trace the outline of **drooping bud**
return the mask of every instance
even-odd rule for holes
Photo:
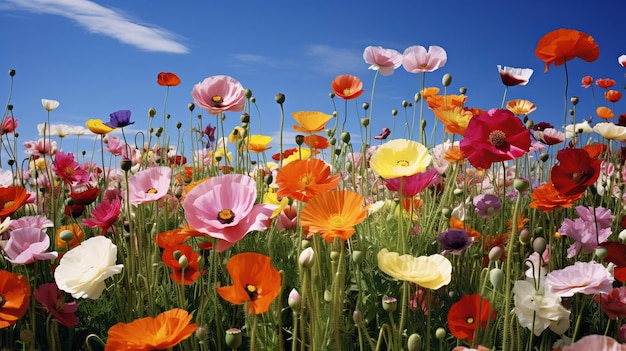
[[[304,135],[296,135],[295,140],[296,144],[299,146],[301,146],[304,142],[305,138]]]
[[[540,154],[539,159],[543,162],[545,163],[549,158],[549,154],[545,152],[544,152]]]
[[[528,189],[529,185],[528,181],[519,178],[515,178],[513,182],[514,187],[518,192],[522,192]]]
[[[128,159],[122,159],[124,160],[120,161],[120,166],[123,171],[128,172],[132,167],[132,161]]]
[[[354,250],[351,255],[352,259],[355,264],[359,265],[364,261],[365,257],[366,256],[364,251],[358,250]]]
[[[349,132],[342,132],[340,138],[341,136],[341,140],[345,143],[350,143],[351,137]]]
[[[245,88],[244,91],[246,98],[249,99],[251,98],[253,94],[252,93],[251,89],[247,88]]]
[[[14,77],[16,73],[15,69],[10,69],[8,73],[9,73],[9,76]]]
[[[250,115],[249,114],[244,112],[240,117],[240,121],[243,123],[249,123],[250,119]]]
[[[461,87],[459,90],[460,94],[464,95],[465,94],[467,93],[467,88],[465,87]]]
[[[576,96],[572,96],[570,99],[571,103],[575,106],[578,104],[579,100],[580,99]]]

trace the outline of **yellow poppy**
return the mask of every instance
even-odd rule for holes
[[[378,265],[380,270],[392,277],[399,280],[415,283],[425,288],[435,290],[450,283],[451,279],[452,267],[451,262],[444,256],[437,254],[426,256],[414,257],[410,255],[400,255],[395,252],[390,252],[386,249],[382,249],[377,256]]]
[[[428,152],[428,149],[422,144],[412,140],[402,139],[395,139],[384,144],[374,151],[370,159],[370,167],[381,177],[387,179],[413,175],[419,172],[424,171],[431,161],[432,157]]]
[[[100,135],[105,135],[114,130],[114,128],[112,128],[104,124],[104,122],[100,119],[90,119],[85,122],[85,123],[87,127],[92,133]]]

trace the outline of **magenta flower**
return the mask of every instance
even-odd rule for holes
[[[374,136],[374,139],[379,140],[384,140],[390,135],[391,131],[389,128],[383,126],[381,134]]]
[[[82,169],[79,163],[75,161],[73,153],[65,153],[61,151],[55,154],[54,158],[54,162],[52,168],[56,175],[60,177],[66,184],[71,185],[75,183],[82,184],[89,182],[89,173]]]
[[[395,69],[396,69],[402,65],[403,57],[398,51],[391,49],[387,49],[380,47],[369,46],[364,49],[363,58],[365,62],[371,65],[368,69],[377,70],[384,76],[388,76],[393,74]]]
[[[547,274],[545,280],[545,284],[549,286],[551,292],[561,297],[570,297],[577,293],[588,294],[595,294],[600,293],[607,294],[612,290],[612,286],[614,279],[612,273],[600,263],[592,262],[575,262],[574,265],[568,266],[562,269],[553,271]]]
[[[404,51],[402,64],[406,71],[413,73],[432,72],[444,66],[447,61],[447,55],[445,50],[438,46],[430,46],[427,52],[423,46],[411,46]]]
[[[505,66],[497,65],[498,71],[500,75],[502,81],[505,86],[526,85],[534,71],[529,68],[516,68]]]
[[[11,236],[4,249],[7,256],[7,260],[14,264],[18,264],[23,265],[32,263],[38,260],[47,260],[54,259],[58,256],[58,252],[46,252],[50,246],[50,238],[45,232],[37,228],[21,228],[12,231]]]
[[[218,75],[207,78],[193,87],[191,94],[196,104],[206,109],[210,114],[214,115],[228,111],[238,112],[244,109],[246,98],[244,89],[238,81],[231,77],[223,75]]]
[[[570,237],[576,241],[568,248],[568,258],[574,257],[582,248],[587,253],[593,252],[601,244],[607,241],[612,232],[611,226],[614,219],[610,210],[602,207],[595,208],[591,207],[577,206],[576,211],[580,217],[573,220],[568,218],[564,220],[558,231],[560,235]]]
[[[91,213],[92,217],[84,219],[82,223],[86,226],[92,228],[102,228],[102,235],[105,235],[109,228],[118,220],[121,210],[122,204],[120,198],[114,198],[112,199],[105,199],[94,208]]]
[[[440,233],[437,238],[440,244],[444,249],[442,256],[449,253],[459,255],[466,249],[472,245],[474,241],[474,237],[469,237],[467,232],[463,229],[451,229],[447,231]]]
[[[112,128],[121,128],[136,123],[130,121],[131,114],[131,110],[120,110],[110,114],[110,118],[109,122],[103,123]]]
[[[620,287],[612,289],[608,294],[594,295],[594,299],[600,306],[610,319],[616,320],[622,318],[626,317],[626,286],[620,286]]]
[[[431,169],[414,174],[410,176],[399,177],[397,178],[383,179],[388,189],[392,191],[400,191],[401,188],[403,196],[410,197],[418,194],[429,186],[435,184],[440,181],[441,178],[436,169]]]
[[[500,197],[494,194],[479,194],[473,198],[473,202],[475,210],[479,217],[486,219],[490,218],[497,213],[500,209],[502,205]]]
[[[475,116],[471,118],[466,130],[464,137],[460,142],[460,148],[463,154],[474,167],[478,168],[489,169],[494,162],[500,162],[515,159],[520,157],[527,153],[531,144],[530,132],[526,128],[520,119],[515,116],[512,112],[502,109],[491,109],[485,113]]]
[[[130,201],[131,203],[136,205],[159,200],[167,195],[169,189],[171,178],[171,168],[167,167],[152,167],[137,173],[130,177],[129,181],[128,190]]]
[[[65,303],[64,302],[65,293],[59,290],[56,283],[46,283],[41,285],[36,289],[34,290],[33,295],[37,301],[39,301],[50,314],[61,324],[69,328],[76,326],[78,323],[78,319],[75,313],[77,312],[77,306],[76,301]]]
[[[209,179],[195,186],[185,197],[182,204],[187,221],[192,228],[207,235],[227,242],[218,247],[218,251],[242,239],[248,232],[266,230],[270,217],[275,209],[276,205],[260,204],[255,205],[257,193],[255,180],[249,176],[238,174],[228,174]]]

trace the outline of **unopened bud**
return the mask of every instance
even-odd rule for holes
[[[356,251],[353,251],[351,256],[354,263],[358,265],[362,263],[364,261],[365,257],[366,256],[364,251],[358,250],[354,250]]]
[[[405,100],[403,100],[402,103],[402,107],[406,108],[407,107],[409,106],[409,102]]]
[[[149,117],[153,117],[155,116],[157,111],[156,110],[155,108],[151,107],[149,110]]]
[[[362,104],[363,109],[365,110],[369,109],[370,106],[369,103],[365,102]]]
[[[533,249],[537,254],[542,255],[546,249],[547,245],[545,238],[541,237],[537,237],[533,240],[532,245]]]
[[[604,247],[600,247],[596,248],[594,253],[597,258],[601,261],[605,259],[607,257],[608,253],[607,249]]]
[[[343,142],[346,143],[350,143],[351,137],[349,132],[342,132],[340,137]]]
[[[444,87],[448,87],[451,83],[452,82],[452,78],[450,74],[448,73],[446,73],[442,78],[442,84]]]
[[[275,95],[275,100],[277,103],[282,105],[285,101],[285,95],[283,93],[279,93]]]
[[[529,185],[528,181],[519,178],[515,178],[513,182],[514,187],[518,192],[522,192],[528,189]]]
[[[188,109],[191,113],[195,108],[195,104],[193,103],[188,103]]]
[[[504,251],[504,249],[500,246],[493,246],[489,252],[488,256],[490,261],[496,261],[500,259]]]
[[[398,110],[396,109],[392,109],[391,113],[392,113],[393,116],[396,116],[398,112]]]
[[[519,239],[520,243],[525,244],[531,243],[530,242],[531,238],[531,234],[529,230],[526,228],[525,228],[520,231]]]
[[[334,138],[332,138],[329,140],[329,144],[334,146],[335,144],[336,146],[337,139],[333,137]]]
[[[243,123],[249,123],[250,119],[250,115],[249,114],[244,112],[240,117],[240,121]]]
[[[74,237],[74,233],[72,231],[68,230],[62,230],[59,235],[60,239],[67,242],[71,241]]]
[[[494,288],[498,288],[501,287],[504,281],[504,272],[499,268],[494,268],[490,270],[489,274],[489,278],[491,283],[494,287]]]
[[[540,154],[539,159],[543,162],[545,163],[549,158],[549,154],[545,152],[544,152]]]
[[[353,312],[353,319],[356,324],[359,324],[362,320],[362,313],[358,309]]]
[[[407,343],[408,351],[421,351],[422,349],[422,339],[420,335],[416,333],[409,335]]]
[[[578,104],[579,100],[580,99],[576,96],[572,96],[570,99],[571,103],[575,106]]]
[[[313,249],[310,247],[308,247],[302,251],[299,257],[299,262],[302,267],[306,268],[310,268],[312,267],[314,262],[315,256]]]
[[[7,110],[12,111],[14,107],[12,104],[7,104]]]
[[[362,118],[361,121],[362,126],[367,127],[368,127],[370,123],[370,119],[368,118]]]
[[[435,335],[438,340],[442,340],[446,337],[447,333],[445,329],[440,327],[441,328],[437,328]]]
[[[247,88],[245,88],[244,91],[246,98],[249,99],[251,98],[253,94],[252,93],[251,89]]]
[[[10,69],[8,73],[9,73],[9,76],[14,77],[16,73],[15,69]]]
[[[296,312],[300,310],[301,306],[301,297],[297,290],[294,287],[289,294],[288,299],[288,304],[292,310],[296,311]]]
[[[462,95],[466,94],[467,90],[467,88],[465,87],[461,87],[459,90],[460,94],[462,94]]]
[[[122,159],[124,160],[120,161],[120,166],[123,171],[128,172],[132,167],[132,161],[128,159]]]
[[[240,329],[235,328],[231,328],[227,330],[226,329],[225,341],[227,346],[232,349],[234,350],[240,347],[242,343],[242,334]]]
[[[305,138],[304,135],[296,135],[295,140],[296,144],[299,146],[301,146],[304,142]]]
[[[387,296],[382,298],[382,305],[384,310],[389,313],[392,313],[396,311],[397,307],[397,299],[393,297],[387,297]]]
[[[179,129],[182,127],[182,122],[176,122],[176,128]]]
[[[182,270],[188,267],[189,266],[189,262],[187,256],[183,254],[178,258],[178,262]]]
[[[330,94],[329,92],[329,97],[332,99],[334,99],[335,95],[335,93],[331,92]]]

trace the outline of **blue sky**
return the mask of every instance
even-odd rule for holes
[[[596,106],[591,97],[591,91],[580,88],[580,79],[586,75],[617,80],[620,90],[626,70],[617,64],[617,57],[626,53],[624,18],[626,3],[615,1],[600,1],[593,5],[588,1],[441,1],[435,2],[397,1],[262,1],[215,2],[205,1],[175,1],[0,0],[1,70],[17,70],[11,102],[19,122],[20,141],[37,139],[35,124],[45,121],[47,112],[41,107],[40,98],[60,100],[60,107],[52,113],[52,122],[82,125],[89,118],[108,120],[109,113],[122,109],[130,109],[136,122],[132,130],[146,129],[148,108],[154,107],[162,117],[165,88],[156,84],[157,74],[162,71],[174,72],[182,79],[182,84],[169,90],[167,112],[171,114],[168,130],[179,120],[188,129],[192,86],[210,75],[230,75],[252,90],[258,104],[264,134],[277,134],[279,109],[273,98],[277,92],[285,93],[286,129],[291,137],[292,111],[311,110],[333,113],[333,106],[328,96],[332,79],[339,74],[353,74],[363,79],[365,92],[359,99],[348,103],[348,119],[351,123],[363,116],[363,110],[355,107],[370,100],[374,75],[362,58],[363,49],[370,45],[395,49],[402,53],[410,45],[439,45],[447,51],[448,61],[444,67],[426,76],[426,86],[441,86],[441,77],[448,72],[454,77],[449,92],[457,94],[459,87],[467,87],[467,105],[487,109],[500,106],[504,89],[496,69],[497,64],[536,70],[527,86],[511,87],[506,97],[530,99],[538,106],[531,116],[536,122],[548,121],[560,127],[563,122],[565,75],[563,67],[552,67],[544,74],[544,63],[533,54],[538,40],[547,32],[560,28],[573,28],[592,35],[600,47],[600,59],[590,64],[578,59],[568,62],[570,94],[579,96],[578,121],[593,114]],[[419,75],[408,73],[401,67],[390,77],[379,77],[376,85],[372,124],[375,136],[383,126],[393,127],[392,109],[402,110],[402,100],[411,101],[420,87]],[[9,76],[4,72],[0,77],[0,100],[8,98]],[[226,123],[227,131],[239,123],[239,113],[228,113]],[[259,113],[252,109],[253,132],[257,133]],[[401,134],[402,111],[396,122],[396,137]],[[344,102],[336,97],[338,111],[343,119]],[[616,105],[616,114],[625,112],[624,101]],[[214,118],[205,114],[204,121],[214,122]],[[358,127],[353,123],[350,129],[358,135]],[[425,115],[430,122],[434,117],[428,110]],[[163,118],[157,118],[153,125],[158,126]]]

